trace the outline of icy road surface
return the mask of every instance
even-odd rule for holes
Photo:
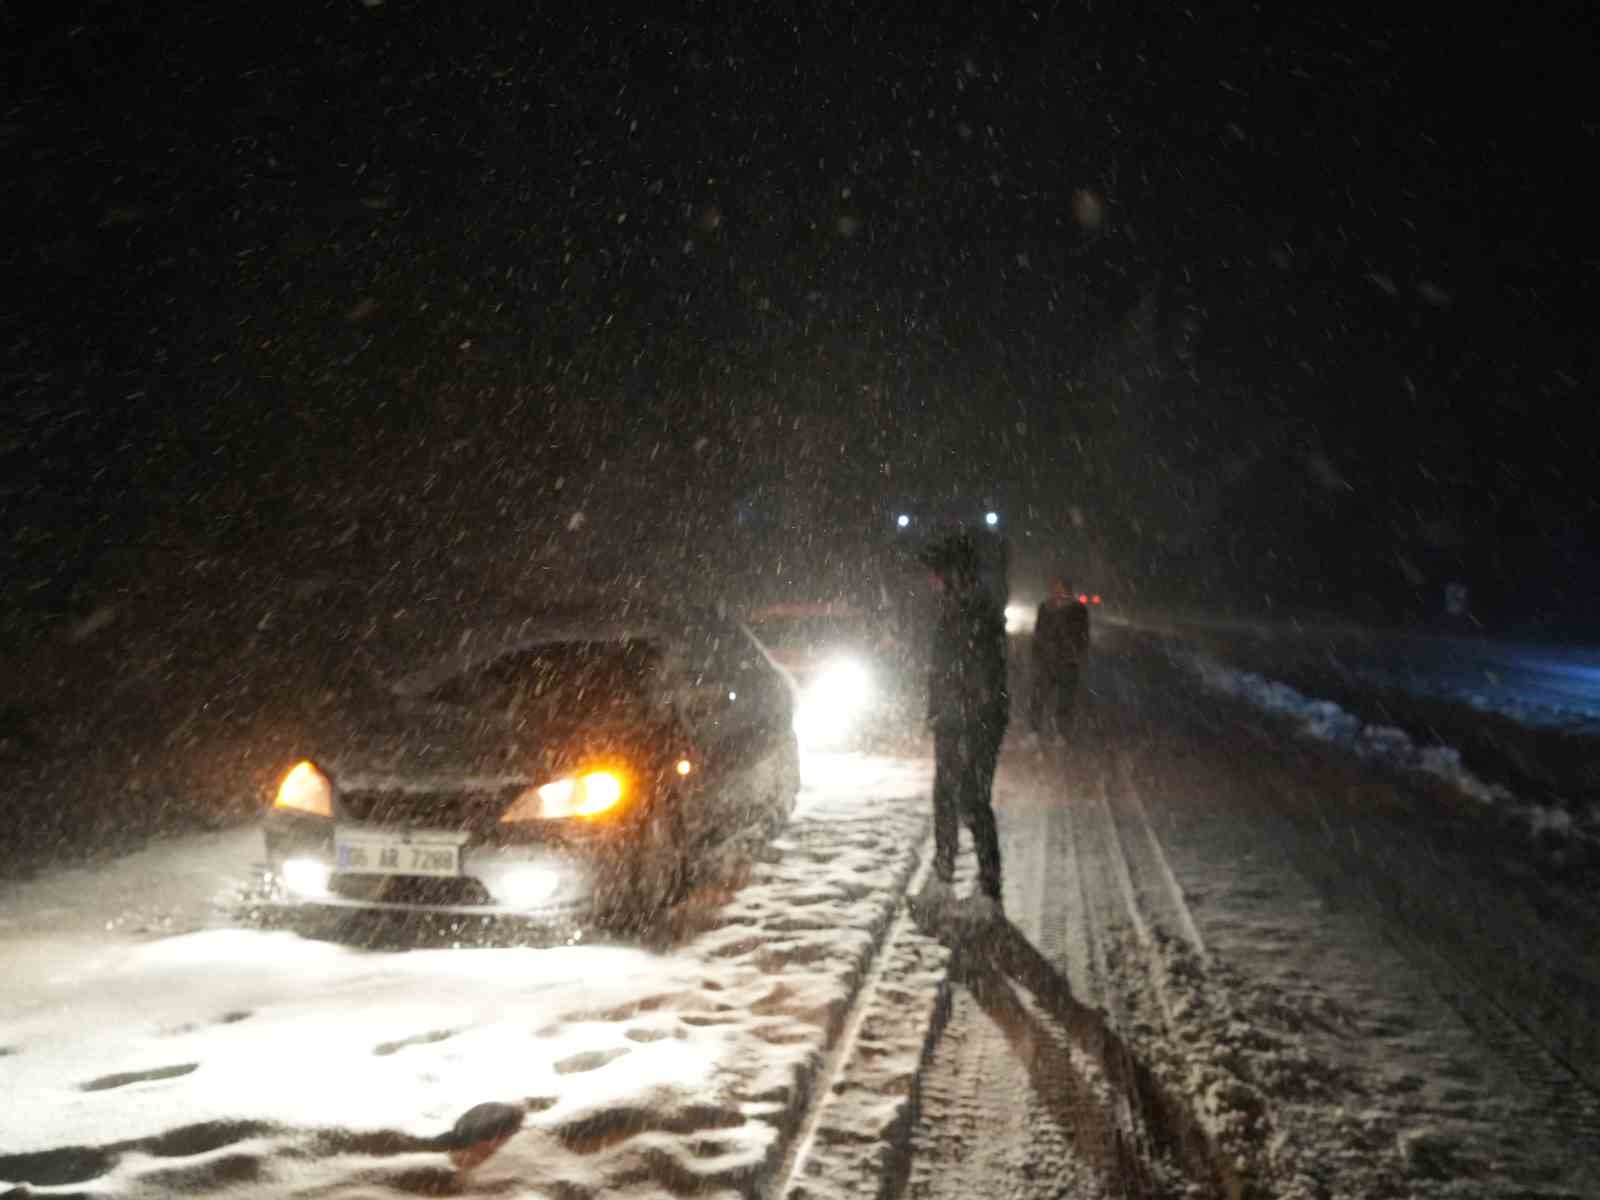
[[[1096,643],[1078,736],[1065,751],[1007,743],[997,788],[1010,924],[984,926],[971,906],[905,904],[925,876],[927,763],[847,755],[812,758],[796,824],[744,878],[699,890],[658,946],[373,950],[240,927],[220,902],[257,849],[252,834],[211,835],[158,846],[110,865],[54,874],[0,893],[0,1179],[45,1195],[473,1196],[961,1197],[1600,1197],[1600,906],[1588,858],[1554,855],[1507,806],[1470,795],[1460,782],[1310,734],[1296,713],[1258,703],[1271,689],[1221,687],[1163,641],[1109,629]],[[482,1164],[458,1166],[454,1122],[486,1102],[519,1121]]]

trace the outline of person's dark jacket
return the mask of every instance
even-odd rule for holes
[[[1049,670],[1080,665],[1087,656],[1090,640],[1090,619],[1088,607],[1075,599],[1061,603],[1045,602],[1038,606],[1032,644],[1033,661]]]
[[[931,648],[929,678],[929,722],[937,728],[973,728],[978,725],[997,740],[1003,736],[1009,717],[1005,623],[1001,610],[980,586],[972,586],[943,596]]]

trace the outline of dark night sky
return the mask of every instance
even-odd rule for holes
[[[315,569],[447,588],[617,546],[723,570],[739,501],[791,529],[738,570],[850,555],[839,535],[906,492],[945,486],[1005,492],[1026,557],[1094,570],[1127,595],[1223,608],[1318,607],[1366,617],[1423,615],[1446,577],[1468,577],[1496,619],[1595,619],[1597,519],[1586,430],[1595,391],[1593,189],[1578,181],[1600,129],[1587,77],[1594,49],[1582,5],[1436,23],[1338,5],[1033,5],[907,5],[665,4],[644,21],[582,7],[345,2],[260,10],[201,5],[71,5],[34,27],[9,6],[0,29],[4,295],[0,295],[0,446],[8,638],[159,583],[196,608]]]

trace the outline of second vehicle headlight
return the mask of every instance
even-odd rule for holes
[[[859,708],[869,700],[872,692],[872,677],[866,666],[854,658],[839,658],[828,663],[817,676],[808,690],[807,700],[817,705],[850,709]]]
[[[559,779],[524,791],[500,819],[501,823],[596,816],[616,807],[621,801],[626,791],[625,781],[620,773],[609,770],[595,770]]]

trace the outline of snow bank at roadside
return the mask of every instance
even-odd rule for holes
[[[744,1194],[779,1163],[817,1068],[835,1036],[908,878],[926,830],[927,765],[844,757],[813,760],[796,822],[736,891],[692,897],[685,940],[661,952],[628,945],[373,952],[287,934],[227,927],[138,942],[111,939],[69,973],[39,975],[24,992],[11,991],[0,1025],[7,1103],[0,1111],[0,1181],[109,1196],[313,1192],[320,1195],[519,1194],[577,1198],[650,1189],[710,1195]],[[483,1102],[503,1103],[525,1114],[519,1133],[471,1175],[459,1174],[442,1151],[452,1122]],[[26,886],[5,896],[12,912],[31,903]]]
[[[1263,710],[1295,718],[1303,734],[1345,748],[1365,760],[1437,777],[1480,803],[1502,805],[1525,820],[1536,831],[1568,836],[1578,832],[1571,814],[1565,810],[1524,801],[1503,786],[1484,781],[1467,768],[1458,749],[1443,745],[1419,745],[1404,731],[1394,726],[1367,724],[1332,702],[1304,696],[1292,687],[1251,672],[1226,667],[1213,660],[1197,656],[1188,661],[1206,687],[1243,700]]]

